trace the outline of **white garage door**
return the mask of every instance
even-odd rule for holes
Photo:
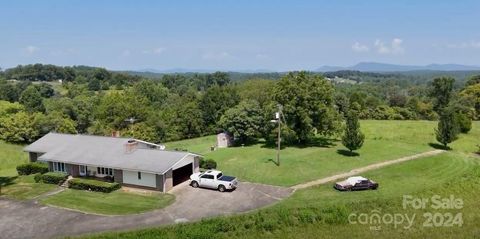
[[[123,183],[127,184],[143,186],[155,188],[156,186],[156,175],[154,174],[142,172],[128,171],[124,170],[123,173]]]

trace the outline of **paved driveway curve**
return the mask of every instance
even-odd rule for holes
[[[179,222],[194,221],[202,218],[244,212],[263,207],[289,196],[294,191],[288,188],[243,182],[238,189],[232,192],[221,193],[217,191],[206,189],[194,189],[185,184],[177,186],[172,192],[176,197],[176,201],[171,205],[165,208],[141,214],[122,216],[104,216],[88,214],[52,207],[40,205],[35,201],[15,201],[0,198],[0,238],[47,238],[115,230],[123,230],[155,226]]]

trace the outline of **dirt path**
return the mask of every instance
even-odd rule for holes
[[[390,165],[399,163],[424,157],[436,155],[446,152],[443,150],[434,150],[410,156],[404,157],[398,159],[377,163],[373,164],[363,167],[355,169],[345,173],[338,174],[324,178],[304,183],[292,186],[291,189],[297,190],[323,184],[337,180],[352,176],[356,176],[360,173],[384,167]]]

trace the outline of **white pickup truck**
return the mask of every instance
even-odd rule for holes
[[[190,176],[191,181],[190,185],[195,188],[199,187],[203,187],[207,188],[218,189],[221,193],[227,190],[231,190],[236,188],[238,184],[237,178],[230,176],[225,176],[221,171],[213,170],[209,170],[202,173],[195,173]]]

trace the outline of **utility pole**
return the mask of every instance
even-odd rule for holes
[[[277,166],[280,166],[280,159],[281,141],[281,123],[282,111],[282,107],[279,103],[278,108],[278,112],[276,113],[276,117],[278,124],[278,130],[277,147]]]
[[[282,118],[284,118],[282,111],[283,108],[282,105],[278,104],[278,110],[275,114],[275,119],[271,120],[272,123],[278,123],[278,128],[277,143],[277,147],[276,164],[278,166],[280,166],[280,159],[281,141],[281,130]]]

